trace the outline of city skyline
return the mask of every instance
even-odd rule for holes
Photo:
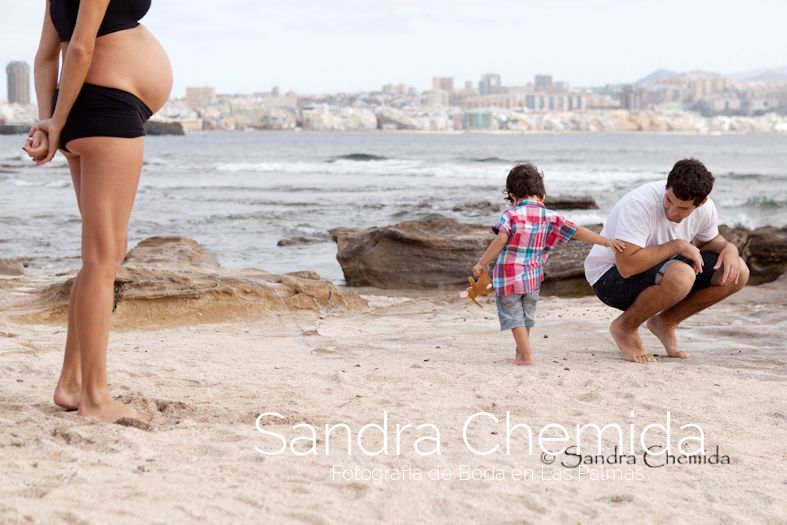
[[[782,51],[787,45],[780,21],[787,18],[787,4],[774,1],[756,0],[745,4],[698,1],[689,6],[670,0],[655,10],[644,5],[600,0],[591,3],[563,0],[523,4],[509,0],[492,0],[482,8],[469,1],[400,2],[341,0],[327,6],[313,1],[287,5],[237,0],[226,3],[222,10],[199,0],[187,4],[156,2],[143,21],[156,34],[168,50],[177,74],[172,96],[184,96],[186,86],[213,85],[220,93],[248,93],[266,90],[275,85],[301,93],[377,91],[386,83],[403,83],[427,90],[434,76],[452,77],[459,87],[467,80],[477,84],[483,73],[499,73],[508,85],[526,84],[537,74],[548,74],[578,87],[633,82],[661,68],[679,71],[703,70],[724,74],[762,68],[785,67]],[[0,64],[16,61],[33,62],[44,5],[0,0],[4,16],[0,24]],[[6,88],[1,86],[0,98],[7,99]]]

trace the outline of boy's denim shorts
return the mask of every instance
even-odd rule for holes
[[[531,328],[535,326],[535,312],[540,290],[531,293],[500,296],[496,296],[496,301],[499,319],[502,331],[510,330],[517,327],[522,327]]]

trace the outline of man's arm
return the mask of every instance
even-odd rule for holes
[[[735,245],[726,240],[723,236],[719,234],[715,237],[709,241],[703,242],[695,240],[694,243],[701,251],[710,251],[716,253],[721,253],[723,249],[730,247],[734,248],[737,254],[737,249]]]
[[[615,264],[621,276],[627,278],[645,271],[670,258],[681,255],[692,260],[695,272],[699,273],[702,269],[703,262],[697,247],[684,240],[674,240],[663,244],[644,248],[626,241],[626,247],[624,251],[615,253]]]
[[[740,262],[739,253],[736,246],[732,243],[728,241],[721,235],[718,235],[706,243],[696,242],[698,249],[702,251],[708,251],[720,254],[719,255],[713,269],[715,270],[723,266],[723,273],[719,284],[722,285],[729,283],[737,284],[740,271]]]

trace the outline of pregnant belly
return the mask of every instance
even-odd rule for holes
[[[165,50],[149,30],[141,25],[135,28],[116,32],[97,38],[93,58],[85,82],[125,90],[137,96],[155,113],[165,104],[169,97],[172,88],[173,78],[171,65]]]

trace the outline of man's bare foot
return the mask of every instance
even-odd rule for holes
[[[519,365],[534,365],[534,358],[532,350],[520,351],[517,348],[514,360],[509,358],[508,362],[512,364]]]
[[[80,385],[74,382],[67,383],[61,379],[58,383],[54,392],[53,399],[55,404],[65,410],[70,411],[77,410],[79,406],[80,393],[81,389]]]
[[[610,324],[610,332],[618,348],[626,360],[638,363],[650,363],[656,361],[654,357],[646,352],[637,332],[626,329],[623,324],[621,317],[619,317]]]
[[[649,319],[646,324],[648,328],[661,342],[665,348],[668,357],[681,358],[686,358],[690,355],[684,351],[678,350],[678,346],[676,334],[677,325],[668,325],[664,323],[661,317],[658,315]]]
[[[147,422],[151,420],[149,417],[140,415],[133,407],[112,399],[97,404],[81,403],[79,408],[77,414],[84,417],[95,418],[107,422],[114,422],[125,417],[139,420]]]

